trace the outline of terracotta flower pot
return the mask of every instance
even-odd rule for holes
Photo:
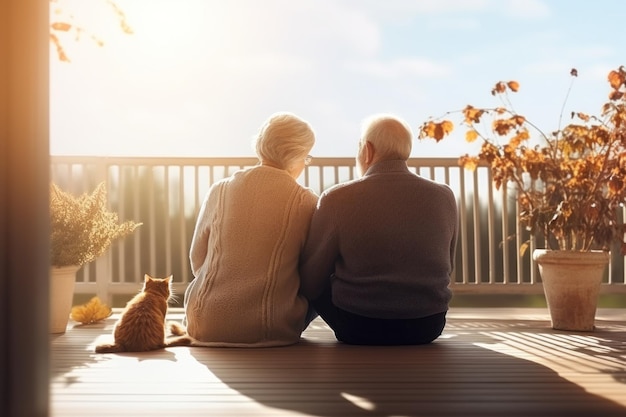
[[[584,331],[593,331],[598,298],[603,276],[611,256],[606,252],[600,251],[581,252],[575,251],[558,251],[538,249],[533,252],[533,258],[538,264],[553,328],[561,330]]]

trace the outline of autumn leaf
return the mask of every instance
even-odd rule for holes
[[[524,129],[514,136],[513,136],[509,142],[509,145],[514,148],[517,148],[523,142],[529,139],[530,136],[527,130]]]
[[[508,87],[511,91],[516,92],[519,90],[519,83],[516,81],[509,81],[507,84]]]
[[[589,115],[586,114],[581,112],[576,112],[578,113],[575,113],[577,117],[581,120],[585,122],[587,122],[591,119]]]
[[[511,130],[513,127],[513,123],[511,123],[511,119],[497,119],[492,122],[492,127],[493,129],[498,135],[503,136],[507,135]]]
[[[624,183],[621,177],[617,176],[612,176],[609,180],[608,184],[609,186],[609,190],[614,194],[616,194],[620,192],[624,187]]]
[[[505,92],[506,90],[506,85],[504,82],[500,81],[501,82],[496,83],[491,92],[492,95],[500,94]]]
[[[434,138],[438,142],[440,141],[453,130],[454,126],[452,122],[445,120],[438,123],[431,121],[424,124],[421,128],[420,133],[420,137],[427,137]]]
[[[466,169],[473,171],[478,167],[479,159],[478,157],[474,157],[467,155],[465,155],[459,158],[459,165]]]
[[[466,142],[471,143],[473,143],[478,137],[479,136],[477,131],[475,129],[471,129],[466,132],[466,136],[465,138]]]
[[[519,248],[519,255],[523,257],[526,252],[529,248],[530,246],[530,242],[528,241],[526,241],[522,243]]]
[[[624,95],[625,94],[617,90],[613,90],[609,95],[609,99],[612,100],[620,100]]]
[[[454,126],[452,122],[446,120],[438,124],[437,132],[441,135],[441,137],[448,135],[453,130]]]
[[[468,104],[463,111],[465,122],[469,124],[474,123],[479,123],[481,118],[484,113],[484,110],[475,108],[469,105]]]
[[[100,301],[100,299],[96,296],[91,299],[90,301],[85,304],[72,307],[70,318],[73,320],[83,324],[92,324],[108,318],[112,313],[112,309],[108,306]]]
[[[434,122],[430,121],[428,121],[423,124],[420,128],[419,133],[419,137],[422,138],[434,138],[435,130],[435,126]]]
[[[72,27],[73,26],[69,24],[64,22],[53,22],[55,23],[51,23],[51,28],[55,30],[62,31],[69,31]]]
[[[614,70],[612,70],[608,75],[608,80],[610,84],[611,87],[617,90],[625,82],[625,78],[623,73],[620,73]]]

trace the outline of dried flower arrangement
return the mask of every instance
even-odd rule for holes
[[[94,260],[105,252],[114,240],[129,235],[141,224],[130,221],[120,223],[117,214],[107,210],[106,188],[104,183],[100,183],[91,194],[86,194],[76,197],[62,190],[56,184],[51,184],[50,191],[50,226],[51,230],[50,247],[51,265],[56,267],[73,265],[80,266]]]
[[[481,163],[490,167],[495,188],[512,184],[520,208],[519,220],[534,236],[541,235],[546,241],[546,248],[580,251],[595,249],[607,250],[614,241],[620,244],[622,254],[626,254],[625,227],[617,213],[626,200],[626,69],[621,66],[607,75],[610,88],[607,102],[602,105],[599,116],[589,115],[577,112],[571,112],[572,122],[554,132],[547,134],[514,110],[508,95],[518,91],[520,85],[514,81],[497,83],[490,93],[501,99],[503,106],[492,108],[476,108],[470,105],[461,110],[466,141],[482,140],[482,147],[476,156],[464,155],[459,160],[460,165],[473,170]],[[420,128],[419,139],[430,138],[440,141],[452,131],[454,124],[445,118],[454,112],[449,112],[443,117],[426,121]],[[577,78],[578,72],[572,68],[570,75]]]

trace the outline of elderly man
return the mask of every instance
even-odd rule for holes
[[[333,330],[338,340],[350,344],[389,345],[423,344],[431,342],[442,334],[451,294],[449,283],[454,261],[458,229],[458,216],[455,196],[449,187],[412,173],[406,163],[412,149],[412,132],[406,122],[392,115],[375,115],[364,122],[356,162],[362,178],[336,185],[322,194],[312,218],[309,234],[300,260],[301,292]]]

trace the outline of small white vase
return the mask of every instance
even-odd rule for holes
[[[596,309],[603,275],[611,257],[607,252],[599,251],[592,251],[586,252],[537,249],[533,253],[533,258],[538,264],[545,295],[552,322],[552,328],[560,330],[579,331],[594,331]]]
[[[76,273],[81,266],[65,266],[63,267],[50,267],[50,283],[49,290],[50,298],[49,302],[50,328],[50,333],[56,334],[61,333],[65,333],[69,319],[73,301]]]

